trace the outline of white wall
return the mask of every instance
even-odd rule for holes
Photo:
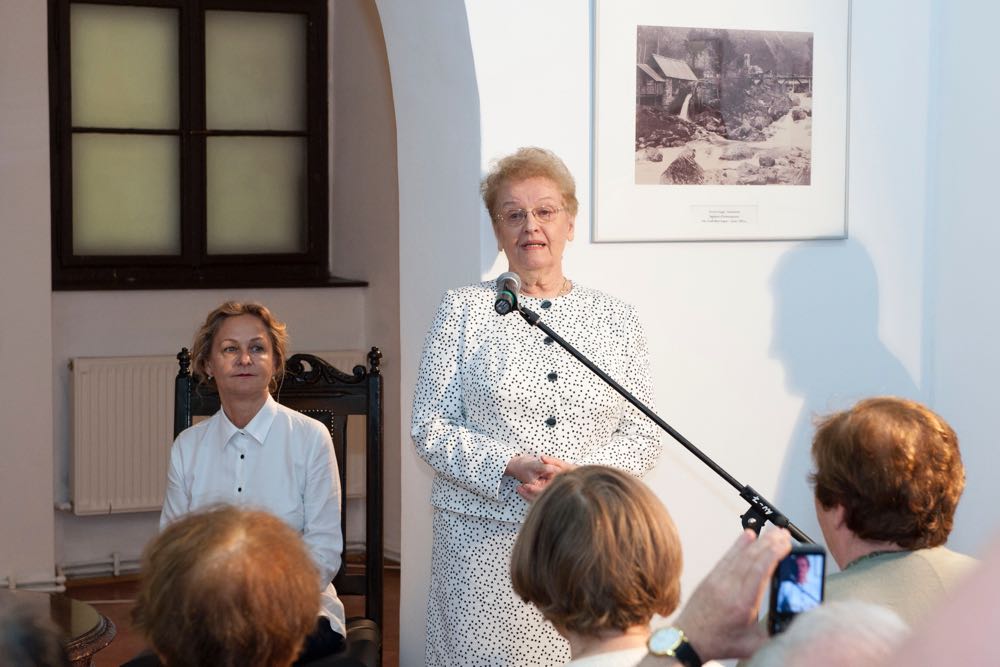
[[[464,5],[461,0],[438,0],[432,4],[376,0],[385,36],[395,107],[399,177],[399,218],[401,418],[401,497],[405,512],[401,519],[402,554],[400,628],[401,664],[422,664],[425,627],[424,603],[429,572],[430,514],[428,503],[431,475],[419,462],[410,443],[409,428],[412,394],[423,338],[444,289],[476,280],[479,274],[479,202],[477,194],[480,168],[479,147],[479,104]]]
[[[997,379],[1000,375],[1000,355],[995,354],[1000,332],[997,287],[1000,281],[996,251],[1000,244],[1000,220],[995,199],[1000,136],[993,130],[1000,105],[1000,92],[988,72],[995,38],[993,28],[1000,20],[1000,7],[991,3],[952,3],[935,0],[932,13],[936,54],[931,73],[931,172],[925,189],[935,227],[930,251],[933,282],[932,301],[934,404],[953,425],[959,436],[967,473],[967,488],[960,507],[952,541],[978,551],[999,529],[1000,486],[994,477],[1000,466],[1000,451],[997,447]]]
[[[332,79],[331,164],[333,183],[331,191],[332,225],[331,234],[333,266],[345,275],[368,280],[365,349],[377,346],[383,351],[385,456],[384,463],[385,555],[398,559],[400,548],[400,364],[399,311],[400,295],[398,201],[395,120],[385,43],[378,15],[373,0],[337,0],[331,3]]]
[[[4,316],[0,335],[0,365],[6,377],[0,397],[0,543],[0,579],[12,577],[19,581],[50,581],[53,572],[52,451],[52,411],[50,283],[49,265],[50,247],[48,126],[38,118],[47,118],[48,102],[47,80],[46,4],[30,0],[4,0],[0,5],[0,236],[0,311]]]
[[[924,192],[945,162],[928,169],[931,99],[957,72],[967,106],[995,99],[995,91],[985,92],[981,68],[987,36],[955,45],[964,28],[983,18],[931,0],[854,3],[852,15],[848,241],[589,245],[591,45],[590,5],[573,0],[435,3],[433,11],[380,0],[395,98],[399,147],[401,268],[421,269],[424,288],[401,307],[403,423],[403,502],[408,509],[403,529],[402,665],[423,661],[423,619],[430,550],[429,470],[406,447],[406,398],[411,395],[422,339],[440,290],[501,271],[485,216],[472,202],[478,177],[493,158],[522,145],[539,144],[557,151],[577,176],[581,205],[577,238],[566,254],[567,275],[622,297],[637,306],[649,331],[661,415],[743,481],[772,498],[808,533],[820,540],[806,478],[812,417],[872,393],[896,393],[928,401],[933,378],[950,381],[954,404],[965,400],[962,369],[975,366],[986,347],[981,340],[962,336],[961,366],[945,374],[940,349],[955,327],[934,327],[928,309],[927,263],[935,261],[936,248],[928,247],[928,228],[951,224],[955,203],[985,183],[965,180],[963,160],[975,144],[966,140],[939,152],[955,163],[953,181],[930,218]],[[689,591],[736,536],[745,503],[689,455],[669,441],[662,461],[647,479],[674,512],[685,547],[684,591]],[[973,473],[953,543],[975,553],[981,523],[995,524],[995,509],[984,500],[990,486]],[[950,137],[988,133],[994,104],[982,104],[966,123],[966,105],[948,98]],[[942,65],[931,69],[932,21],[945,13],[955,21],[933,34],[947,49]],[[961,264],[969,245],[983,237],[967,231],[941,263]],[[993,458],[986,442],[965,438],[966,459]],[[967,265],[950,292],[961,292],[975,270]],[[976,390],[988,401],[987,366]],[[969,316],[996,328],[995,313]],[[973,161],[987,173],[988,151]],[[475,218],[480,222],[475,240],[467,232]],[[450,216],[435,215],[445,202]],[[926,366],[935,357],[936,376]],[[982,194],[972,200],[985,208]]]

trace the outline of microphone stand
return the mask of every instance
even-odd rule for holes
[[[813,540],[797,527],[782,513],[760,494],[748,485],[742,484],[639,400],[543,322],[538,314],[516,303],[515,308],[529,324],[540,329],[633,405],[739,492],[740,496],[749,503],[750,507],[741,517],[742,527],[754,530],[758,535],[764,523],[768,521],[777,526],[786,528],[796,540],[802,543],[813,544]]]

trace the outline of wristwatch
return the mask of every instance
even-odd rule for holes
[[[686,667],[701,667],[703,662],[681,629],[671,626],[657,629],[650,636],[647,643],[649,653],[656,656],[666,656],[675,658]]]

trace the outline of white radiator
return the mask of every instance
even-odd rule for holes
[[[102,514],[161,510],[165,490],[170,447],[173,440],[174,381],[179,368],[175,356],[146,356],[142,357],[79,358],[72,359],[72,440],[70,470],[70,489],[73,511],[77,515]],[[364,532],[364,418],[351,417],[348,429],[348,488],[344,490],[348,500],[348,540]],[[349,350],[313,353],[349,374],[354,366],[366,362],[364,351]]]
[[[77,358],[72,361],[72,388],[71,401],[73,410],[70,488],[74,513],[80,515],[159,510],[163,501],[172,435],[174,381],[179,366],[176,358],[169,356],[149,357]]]

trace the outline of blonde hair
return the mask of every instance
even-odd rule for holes
[[[526,601],[534,604],[559,630],[593,636],[607,630],[623,630],[648,623],[653,614],[669,615],[677,606],[680,597],[681,547],[676,528],[665,507],[641,481],[622,471],[602,466],[583,466],[557,476],[530,511],[512,552],[511,573],[514,591]]]
[[[562,204],[570,216],[575,216],[578,210],[578,203],[575,193],[575,180],[562,160],[551,151],[536,147],[522,147],[514,153],[496,160],[488,174],[483,178],[480,188],[481,196],[495,228],[497,224],[499,191],[504,185],[536,177],[543,177],[552,181],[556,186],[563,200]]]
[[[210,379],[205,367],[210,357],[215,336],[224,321],[228,318],[243,315],[251,315],[257,317],[264,325],[270,338],[274,360],[274,370],[269,387],[271,391],[275,391],[284,373],[284,367],[287,356],[288,335],[286,325],[275,318],[268,308],[258,303],[243,303],[235,301],[227,301],[210,312],[195,335],[191,350],[192,372],[201,384],[208,384]]]

